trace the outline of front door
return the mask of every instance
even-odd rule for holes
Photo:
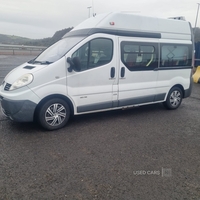
[[[103,34],[98,34],[88,37],[84,42],[80,43],[78,47],[71,53],[70,57],[74,60],[75,64],[78,63],[78,68],[68,73],[67,78],[67,82],[68,96],[72,99],[75,106],[75,114],[86,112],[96,111],[100,110],[109,109],[113,107],[113,103],[117,98],[114,92],[117,87],[117,78],[116,52],[115,41],[116,37]]]
[[[119,40],[120,53],[121,57],[119,63],[119,98],[118,96],[119,103],[119,107],[126,106],[134,105],[138,105],[158,101],[159,96],[157,96],[156,91],[156,85],[158,73],[159,72],[155,70],[158,68],[158,41],[155,39],[143,39],[131,38],[129,39],[121,37]]]

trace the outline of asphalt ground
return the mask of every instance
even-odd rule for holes
[[[108,112],[78,116],[71,118],[67,126],[60,130],[48,132],[43,130],[39,125],[32,123],[18,123],[10,121],[0,114],[0,199],[5,200],[39,199],[52,200],[60,199],[75,200],[181,200],[200,199],[200,84],[194,84],[193,91],[191,97],[184,99],[181,106],[176,111],[168,111],[161,104],[139,107],[133,109]],[[0,56],[0,75],[2,80],[6,73],[15,66],[31,59],[31,56]]]

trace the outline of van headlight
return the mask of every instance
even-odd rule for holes
[[[31,74],[26,74],[22,76],[12,84],[9,90],[12,91],[10,90],[14,90],[20,88],[29,84],[33,81],[33,75]]]

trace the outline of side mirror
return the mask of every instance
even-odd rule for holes
[[[68,72],[72,72],[72,70],[79,71],[81,71],[81,63],[79,57],[75,57],[71,59],[69,56],[67,59],[67,61],[70,65],[69,69],[68,67]]]
[[[81,65],[80,58],[79,57],[75,57],[72,59],[72,63],[73,61],[75,71],[81,71]]]

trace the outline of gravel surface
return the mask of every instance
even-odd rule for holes
[[[0,199],[5,200],[15,199],[16,200],[42,199],[53,200],[57,199],[82,200],[174,200],[183,200],[200,199],[200,84],[194,84],[193,91],[191,97],[184,99],[180,108],[174,111],[165,110],[162,104],[150,105],[127,110],[122,110],[78,116],[73,117],[65,128],[55,131],[48,132],[43,130],[39,125],[32,123],[16,123],[8,120],[0,113]],[[8,71],[17,65],[31,59],[31,57],[23,56],[0,56],[0,75],[2,79]]]

